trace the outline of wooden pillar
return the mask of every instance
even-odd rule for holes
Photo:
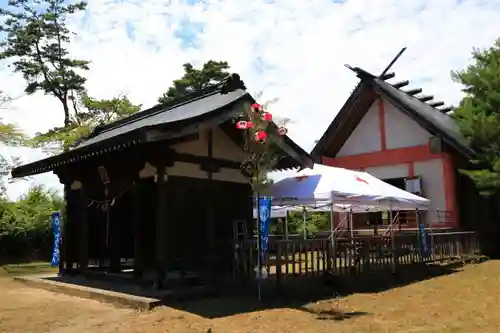
[[[73,219],[75,215],[74,210],[72,206],[72,202],[70,186],[71,182],[71,172],[66,168],[60,168],[53,171],[58,177],[60,182],[64,187],[64,197],[65,207],[61,214],[61,238],[59,246],[60,253],[59,254],[59,272],[64,275],[72,270],[75,256],[74,257],[73,235],[74,233],[72,229]]]
[[[80,189],[75,191],[75,203],[74,207],[78,210],[78,224],[79,256],[78,254],[79,262],[80,272],[85,273],[88,267],[89,256],[88,252],[89,244],[89,228],[88,209],[87,202],[84,190],[81,186]]]
[[[212,163],[206,170],[207,174],[207,194],[206,198],[207,200],[206,204],[207,209],[206,222],[206,233],[208,250],[207,253],[207,266],[210,279],[212,279],[215,268],[215,259],[216,255],[215,250],[214,223],[214,214],[213,207],[214,201],[213,172],[217,171],[214,164]],[[212,129],[209,129],[207,135],[207,155],[213,163],[212,157],[213,159],[213,133]]]
[[[131,207],[132,221],[134,233],[133,238],[134,236],[134,264],[133,268],[134,272],[134,278],[138,283],[142,279],[143,273],[143,237],[144,235],[142,222],[141,217],[141,187],[139,183],[135,182],[132,186],[131,190],[130,203]]]
[[[68,200],[69,195],[67,195],[67,191],[64,191],[64,195],[65,207],[63,212],[61,212],[61,220],[60,229],[61,227],[60,233],[61,239],[59,245],[60,252],[59,265],[59,273],[63,276],[66,272],[66,264],[68,249],[68,244],[67,246],[68,238],[67,228],[68,224],[67,221],[69,205]]]
[[[71,273],[74,269],[75,255],[75,234],[74,229],[76,214],[75,215],[74,199],[71,194],[70,185],[65,183],[64,188],[64,193],[66,208],[62,217],[63,223],[62,241],[63,255],[60,254],[60,265],[63,264],[63,271],[67,273]]]
[[[155,264],[156,268],[155,289],[162,289],[165,278],[166,270],[166,263],[167,255],[166,251],[167,247],[167,230],[166,226],[167,222],[166,215],[166,182],[165,184],[166,167],[164,163],[160,163],[157,168],[157,177],[156,181],[157,193],[156,218],[156,224],[155,256]]]
[[[120,218],[120,207],[115,210],[115,206],[111,206],[111,202],[108,202],[107,209],[105,213],[109,224],[108,234],[109,236],[108,246],[109,250],[109,267],[110,271],[116,273],[120,271],[120,224],[119,226]]]

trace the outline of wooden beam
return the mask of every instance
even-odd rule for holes
[[[406,91],[403,91],[409,95],[413,96],[417,94],[422,92],[422,89],[420,88],[413,88],[415,89],[411,89]]]
[[[186,135],[172,139],[177,133],[173,133],[172,131],[156,129],[150,129],[145,132],[146,141],[149,142],[165,141],[168,140],[168,145],[174,144],[192,141],[195,141],[199,139],[199,133],[197,132]]]
[[[223,168],[236,169],[240,169],[241,163],[239,162],[227,160],[223,159],[211,158],[207,156],[197,156],[192,154],[172,152],[170,157],[175,161],[196,164],[203,166],[202,170],[210,170],[213,168]]]
[[[443,101],[435,101],[437,102],[428,103],[429,106],[433,107],[437,107],[441,106],[445,104]]]
[[[383,80],[387,80],[395,77],[395,73],[393,72],[389,72],[391,73],[387,73],[381,76],[382,81]]]
[[[453,111],[453,107],[449,106],[447,107],[441,108],[438,110],[444,113],[448,113],[447,112]]]
[[[407,80],[403,80],[405,81],[396,82],[398,83],[393,84],[393,88],[394,87],[398,89],[403,87],[409,85],[409,81]]]
[[[422,96],[417,98],[421,101],[424,102],[426,102],[431,100],[435,97],[431,95],[426,95],[428,96]]]

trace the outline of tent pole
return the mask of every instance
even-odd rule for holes
[[[351,238],[353,238],[354,237],[353,222],[352,212],[352,208],[350,208],[349,213],[349,225]]]
[[[424,226],[426,226],[429,228],[430,234],[430,241],[431,251],[430,253],[431,261],[434,261],[435,259],[434,240],[434,235],[433,231],[432,224],[427,221],[425,221]],[[419,214],[423,214],[422,213],[417,207],[416,212],[417,226],[418,224],[418,222]]]
[[[306,213],[306,209],[304,205],[303,208],[303,236],[305,241],[307,238],[307,230]]]
[[[392,203],[390,203],[389,208],[389,217],[391,222],[389,228],[391,228],[391,249],[392,259],[391,266],[392,274],[396,274],[396,249],[395,234],[393,226],[393,218]]]
[[[285,215],[285,227],[284,231],[285,235],[285,240],[288,240],[288,210],[286,210]]]
[[[330,220],[330,241],[331,251],[327,251],[327,253],[331,253],[333,257],[333,261],[330,260],[330,258],[327,258],[327,263],[328,267],[326,268],[330,271],[333,271],[333,265],[334,263],[336,269],[336,261],[335,240],[335,229],[336,231],[334,224],[334,207],[333,192],[331,195]]]
[[[333,239],[335,227],[334,224],[334,212],[333,203],[332,203],[330,211],[330,238],[332,238]]]

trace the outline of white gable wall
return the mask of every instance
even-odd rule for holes
[[[424,145],[428,144],[428,140],[431,135],[428,131],[423,128],[419,124],[388,101],[384,99],[384,110],[386,145],[386,149],[393,149],[416,146]]]
[[[378,101],[375,101],[371,106],[368,111],[337,154],[337,157],[354,155],[380,151],[381,149],[381,140],[379,132],[380,125],[380,121],[378,107]]]
[[[238,162],[242,162],[246,155],[219,127],[213,127],[213,157]],[[198,156],[208,156],[208,128],[200,129],[198,140],[179,143],[169,147],[180,153],[186,153]],[[175,162],[174,166],[166,168],[166,175],[208,179],[207,172],[201,170],[199,165],[185,162]],[[248,183],[248,180],[241,174],[240,170],[227,168],[221,168],[219,172],[211,174],[214,180],[242,183]],[[156,168],[151,165],[147,164],[143,170],[140,177],[145,178],[156,175]]]
[[[415,121],[395,107],[392,103],[384,99],[384,120],[386,149],[394,149],[424,145],[428,145],[428,140],[432,135]],[[348,156],[376,152],[382,150],[382,141],[380,135],[380,113],[379,109],[380,101],[376,100],[370,107],[368,111],[337,154],[336,157]]]
[[[431,201],[426,222],[440,222],[437,211],[446,209],[446,203],[442,164],[442,159],[433,159],[426,161],[413,162],[413,175],[410,174],[411,166],[407,163],[391,165],[385,165],[364,168],[365,171],[380,179],[402,178],[412,176],[420,176],[422,180],[422,186],[425,196]],[[384,115],[385,141],[387,150],[427,145],[431,134],[411,118],[394,106],[389,100],[384,100]],[[370,106],[367,113],[340,150],[336,157],[350,156],[382,151],[382,141],[380,137],[380,131],[381,125],[379,117],[379,99]],[[363,168],[363,164],[358,167]]]
[[[220,128],[216,127],[213,130],[213,157],[233,161],[242,162],[246,155]],[[176,151],[193,154],[199,156],[208,156],[208,133],[207,129],[200,130],[198,140],[182,143],[172,146]],[[195,164],[176,162],[173,166],[167,169],[167,174],[169,175],[199,178],[207,178],[207,172],[200,170],[199,166]],[[219,172],[213,174],[213,180],[244,183],[248,182],[246,178],[241,174],[240,170],[225,168],[221,168]]]

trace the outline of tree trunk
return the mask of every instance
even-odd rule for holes
[[[70,119],[69,107],[68,106],[67,99],[61,99],[61,102],[63,106],[64,112],[64,126],[67,127],[71,124]]]

